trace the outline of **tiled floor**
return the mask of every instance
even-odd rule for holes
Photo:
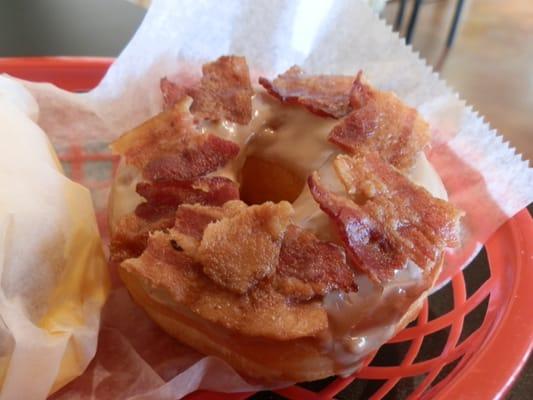
[[[442,76],[472,105],[529,160],[533,160],[533,0],[466,0],[456,42],[446,58],[441,71]],[[413,42],[414,48],[420,52],[431,64],[435,65],[441,54],[450,24],[456,0],[426,0],[420,11]],[[392,2],[386,7],[385,16],[388,21],[393,22],[398,2]],[[406,20],[410,15],[410,10],[406,10]]]

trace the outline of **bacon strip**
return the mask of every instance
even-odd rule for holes
[[[161,205],[148,215],[127,214],[119,219],[113,231],[111,242],[111,260],[119,262],[125,259],[140,256],[146,247],[147,241],[150,233],[162,230],[169,230],[172,239],[176,241],[176,245],[186,250],[189,254],[193,254],[199,245],[204,229],[209,223],[217,221],[225,217],[230,217],[247,207],[244,202],[238,201],[228,201],[223,207],[213,206],[204,206],[196,204],[183,204],[178,207]]]
[[[447,202],[432,197],[428,192],[414,184],[375,154],[371,154],[364,157],[355,157],[339,156],[335,162],[337,172],[349,192],[360,204],[330,192],[323,187],[316,172],[308,181],[314,198],[319,204],[322,210],[330,216],[345,243],[348,254],[358,267],[369,274],[371,278],[379,282],[389,279],[395,270],[403,267],[407,259],[410,259],[423,269],[429,268],[436,260],[445,247],[457,244],[457,222],[462,214]]]
[[[198,260],[202,263],[204,272],[210,279],[230,291],[241,294],[246,293],[263,279],[275,273],[284,232],[289,224],[289,219],[293,210],[289,202],[281,202],[277,204],[267,202],[260,205],[251,206],[231,218],[225,218],[215,223],[208,225],[204,232],[198,252]]]
[[[239,198],[239,189],[237,184],[229,179],[222,177],[204,177],[191,181],[171,181],[151,183],[147,182],[139,183],[136,188],[137,193],[147,200],[136,208],[136,215],[149,220],[152,209],[154,211],[164,207],[170,207],[174,209],[181,204],[196,204],[219,206],[230,200],[234,200]]]
[[[233,142],[221,138],[211,134],[203,134],[201,135],[191,136],[182,146],[171,153],[166,152],[165,155],[155,158],[148,162],[143,170],[143,178],[156,182],[163,181],[190,180],[214,171],[224,165],[238,154],[239,150],[239,146]]]
[[[224,214],[221,207],[209,207],[193,205],[185,205],[178,208],[176,213],[175,224],[173,228],[173,231],[187,236],[195,240],[199,243],[201,241],[205,228],[211,223],[219,220],[223,218]]]
[[[342,248],[332,243],[319,240],[314,234],[295,225],[290,225],[287,230],[282,244],[277,271],[277,287],[280,292],[296,299],[305,301],[317,296],[323,296],[333,290],[339,290],[347,292],[353,292],[357,290],[354,272],[346,262],[345,252]]]
[[[429,127],[416,110],[407,106],[392,93],[374,91],[358,80],[354,84],[351,96],[352,103],[361,107],[355,108],[351,113],[332,129],[327,139],[351,154],[357,154],[362,152],[377,151],[384,159],[400,169],[405,169],[413,165],[416,155],[429,143],[430,137]]]
[[[395,270],[403,267],[407,259],[406,255],[401,252],[393,242],[394,238],[375,221],[368,216],[361,208],[352,202],[340,196],[330,192],[321,185],[319,175],[315,173],[309,177],[308,183],[312,194],[322,210],[327,214],[335,225],[340,236],[344,243],[348,255],[357,267],[368,274],[371,278],[377,282],[385,281],[391,277]]]
[[[178,103],[172,108],[157,115],[118,138],[111,146],[114,151],[125,157],[126,163],[141,169],[151,160],[155,157],[165,154],[171,154],[182,149],[190,138],[200,135],[194,125],[193,117],[188,110],[188,101],[183,101]]]
[[[195,255],[199,246],[205,229],[210,223],[218,221],[225,217],[232,217],[247,207],[246,204],[240,201],[230,201],[222,207],[214,206],[205,206],[197,204],[184,204],[178,207],[175,216],[175,223],[170,232],[172,237],[181,248],[190,255]]]
[[[138,205],[135,210],[134,214],[138,217],[148,222],[156,221],[160,219],[168,216],[172,216],[176,209],[176,206],[166,205],[162,205],[151,203],[144,202]]]
[[[356,190],[363,191],[368,200],[365,204],[366,208],[374,207],[382,210],[394,208],[394,214],[381,212],[375,214],[392,226],[397,226],[398,233],[402,236],[408,236],[407,231],[414,229],[420,230],[433,245],[441,249],[447,246],[454,246],[458,244],[456,224],[462,213],[455,208],[451,203],[434,197],[422,187],[416,185],[398,171],[384,162],[375,154],[370,154],[363,158],[340,156],[335,160],[335,168],[345,186]]]
[[[212,134],[202,134],[195,128],[193,118],[187,109],[187,101],[182,101],[169,110],[163,112],[134,129],[123,135],[111,145],[114,150],[125,157],[127,163],[143,170],[143,176],[148,180],[190,180],[213,171],[224,165],[238,154],[240,148],[236,143],[221,138]]]
[[[344,76],[322,75],[311,76],[307,75],[298,66],[294,66],[285,72],[272,81],[262,77],[259,78],[259,83],[273,96],[286,103],[302,105],[315,114],[322,116],[337,118],[341,118],[348,114],[352,108],[350,101],[350,94],[354,81],[354,77]]]
[[[249,124],[252,114],[252,107],[251,100],[253,93],[251,85],[248,67],[244,57],[232,56],[223,56],[213,62],[204,64],[202,68],[203,76],[200,83],[200,87],[192,93],[194,101],[191,107],[191,111],[198,116],[212,120],[227,120],[242,124]]]
[[[176,104],[183,100],[187,96],[189,95],[190,89],[184,86],[179,85],[176,83],[171,81],[165,77],[160,80],[160,89],[162,94],[163,100],[163,109],[166,110],[173,108],[175,104]]]
[[[172,227],[174,223],[174,210],[168,210],[168,213],[162,213],[150,220],[143,219],[132,213],[125,215],[119,219],[114,228],[110,244],[110,249],[111,261],[116,262],[120,262],[126,259],[138,257],[142,254],[147,244],[149,233],[155,231]]]

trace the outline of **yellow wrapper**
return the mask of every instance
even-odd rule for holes
[[[0,318],[0,399],[42,399],[82,373],[96,352],[101,309],[110,290],[107,268],[89,191],[65,177],[55,154],[45,134],[35,122],[38,117],[38,107],[31,95],[21,85],[0,76]]]

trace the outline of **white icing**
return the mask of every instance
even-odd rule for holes
[[[348,293],[330,292],[325,297],[323,303],[327,311],[330,325],[330,335],[326,336],[323,342],[325,351],[331,354],[341,374],[352,369],[354,364],[358,363],[365,357],[393,337],[398,324],[409,307],[423,290],[417,286],[421,280],[422,272],[413,262],[408,261],[406,267],[397,271],[391,281],[382,288],[371,282],[367,276],[361,275],[357,276],[358,292]],[[375,323],[364,323],[362,329],[358,323],[366,319],[371,319],[378,314],[380,320]]]

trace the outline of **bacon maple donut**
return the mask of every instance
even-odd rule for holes
[[[272,80],[259,78],[260,86],[252,87],[246,62],[243,57],[225,56],[203,66],[203,78],[186,86],[163,79],[161,83],[165,110],[118,139],[111,147],[123,157],[115,181],[110,207],[111,257],[131,295],[166,332],[203,353],[220,357],[244,375],[271,381],[305,381],[356,371],[364,358],[414,319],[439,273],[445,248],[456,244],[460,212],[447,202],[445,188],[422,152],[430,140],[429,127],[419,114],[391,93],[379,91],[368,84],[362,76],[309,76],[296,66]]]

